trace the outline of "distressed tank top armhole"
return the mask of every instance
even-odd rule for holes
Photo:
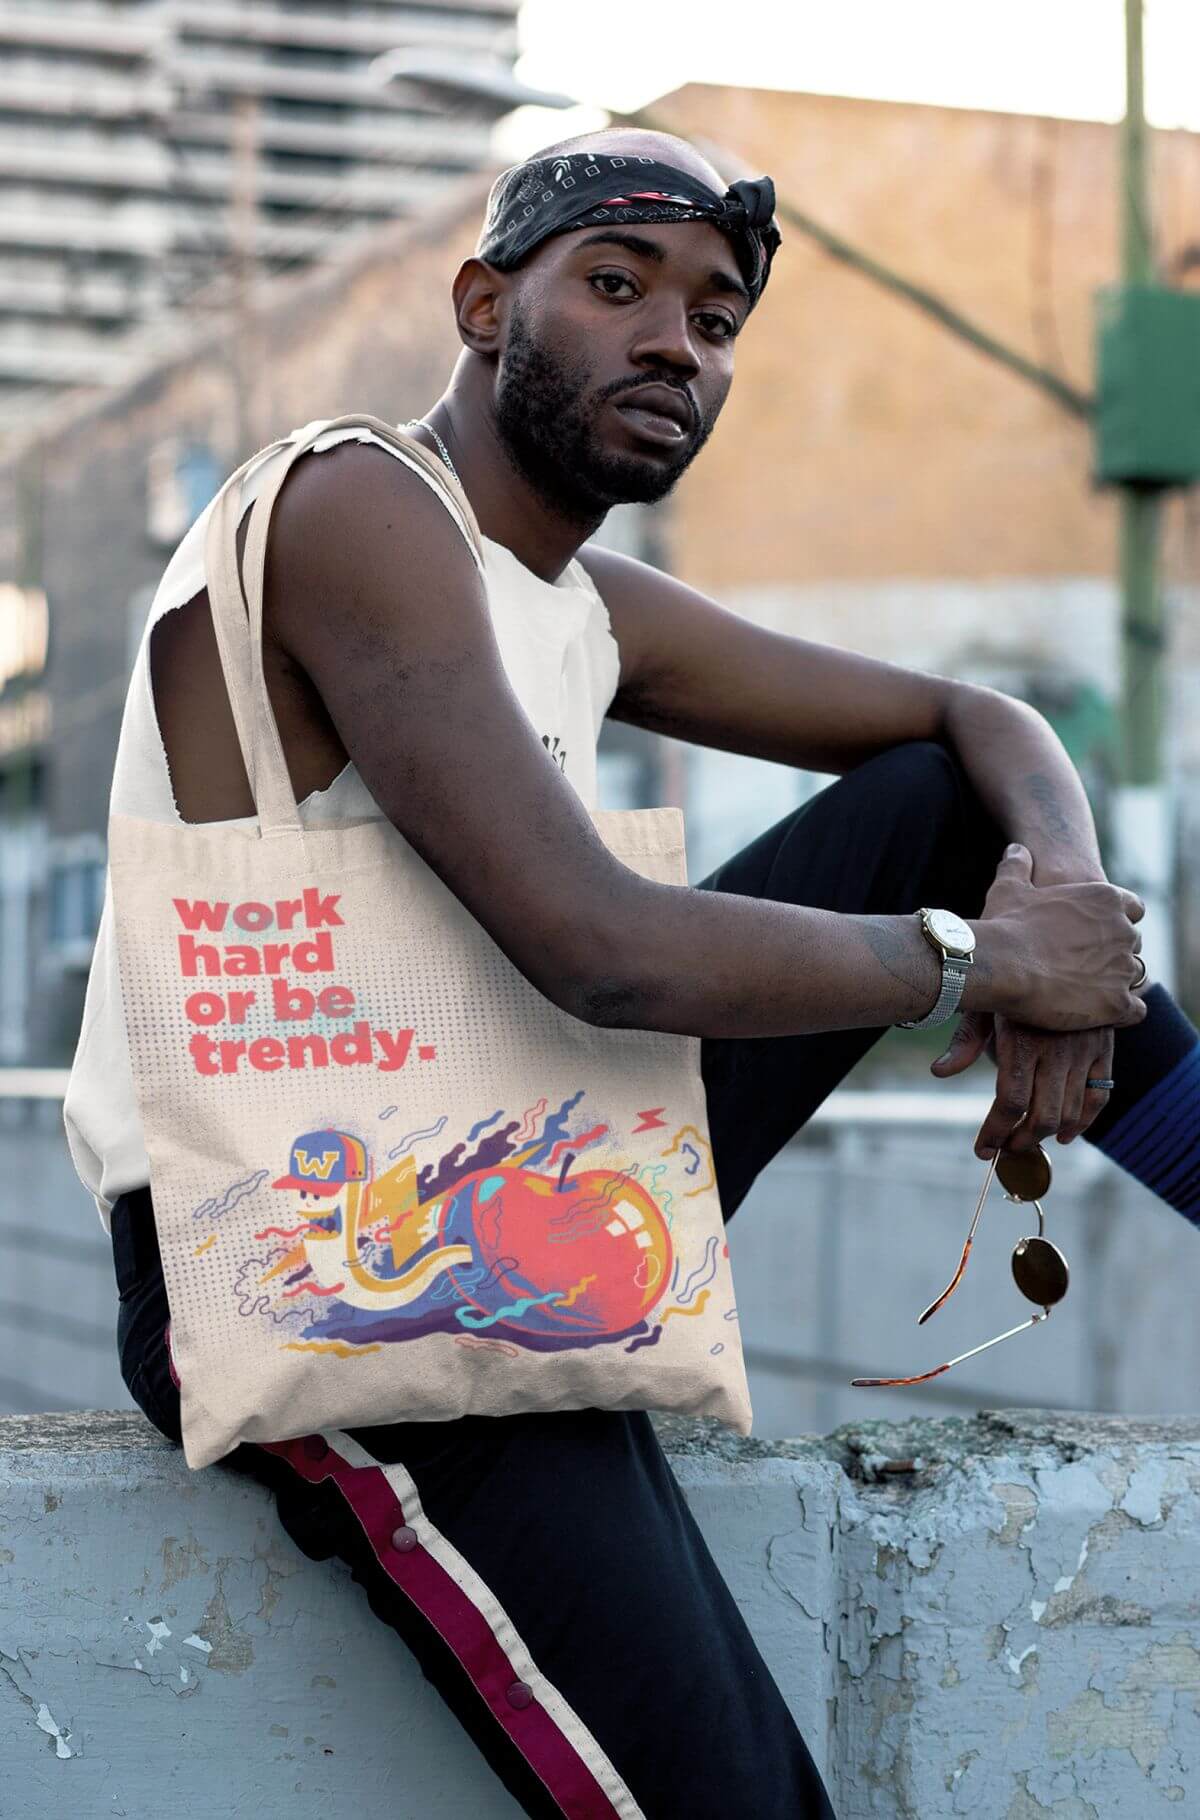
[[[444,506],[466,544],[480,573],[485,573],[482,557],[469,533],[457,502],[448,489],[440,485],[436,476],[422,465],[419,461],[381,441],[379,437],[367,429],[357,430],[351,428],[317,438],[309,452],[315,455],[350,439],[373,443],[404,465],[424,482]]]
[[[619,645],[614,632],[607,604],[594,580],[578,558],[573,558],[565,572],[588,596],[593,604],[592,622],[599,631],[602,642],[609,646],[618,666],[618,676],[620,658]]]

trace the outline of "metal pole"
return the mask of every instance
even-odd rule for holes
[[[232,361],[236,394],[235,404],[238,444],[238,463],[257,448],[255,399],[256,357],[255,287],[257,260],[257,205],[259,141],[259,103],[255,95],[237,95],[232,106],[230,221],[230,249],[233,280]]]
[[[1120,777],[1114,828],[1121,882],[1138,891],[1148,903],[1143,933],[1145,958],[1151,975],[1169,986],[1175,974],[1171,893],[1173,862],[1172,815],[1163,773],[1163,731],[1165,719],[1165,632],[1159,572],[1161,492],[1153,487],[1125,486],[1121,498],[1120,553],[1122,686]],[[1122,278],[1127,286],[1154,282],[1155,268],[1149,196],[1144,105],[1143,0],[1126,0],[1126,107],[1120,153]]]

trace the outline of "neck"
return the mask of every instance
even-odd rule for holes
[[[462,357],[443,396],[425,415],[446,443],[483,535],[509,549],[524,566],[546,581],[555,582],[583,544],[603,522],[604,513],[575,512],[542,496],[514,463],[499,432],[491,399],[490,373],[481,363]],[[414,433],[436,451],[436,445],[419,430]]]

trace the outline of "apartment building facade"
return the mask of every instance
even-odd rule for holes
[[[516,53],[516,0],[0,0],[0,434],[20,427],[66,391],[119,385],[144,354],[146,328],[188,334],[225,312],[250,309],[258,278],[327,263],[356,235],[399,217],[487,160],[491,125],[504,104],[483,98],[446,101],[411,81],[380,82],[371,67],[387,51],[506,67]]]

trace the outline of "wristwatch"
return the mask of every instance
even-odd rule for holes
[[[968,968],[972,965],[976,939],[969,925],[952,912],[938,908],[922,908],[919,912],[922,934],[942,959],[942,988],[933,1009],[924,1018],[900,1022],[898,1028],[919,1029],[940,1025],[956,1014],[965,986]]]

